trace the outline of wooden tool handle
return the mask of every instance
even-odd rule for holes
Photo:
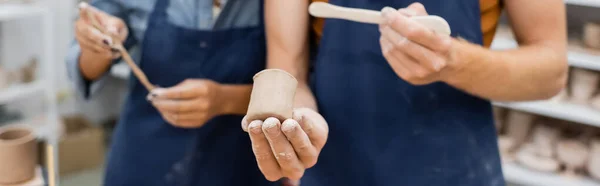
[[[323,2],[315,2],[310,4],[309,8],[309,12],[312,16],[324,18],[344,19],[346,20],[364,23],[379,24],[383,23],[383,18],[380,11],[376,11],[363,9],[342,7],[330,4]],[[422,24],[426,27],[436,32],[441,34],[450,35],[451,32],[449,24],[442,17],[431,15],[426,16],[413,16],[409,18]]]
[[[114,35],[109,32],[98,22],[96,18],[91,11],[87,11],[87,16],[93,26],[97,29],[102,33],[111,37],[113,43],[111,47],[117,49],[121,54],[126,63],[131,69],[134,75],[143,85],[148,91],[154,90],[154,85],[150,83],[146,75],[137,65],[133,60],[125,48],[120,41],[120,38]],[[80,3],[80,8],[89,8],[89,5],[84,2]]]

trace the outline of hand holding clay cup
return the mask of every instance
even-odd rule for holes
[[[242,122],[243,129],[249,133],[254,153],[260,169],[267,179],[271,181],[276,181],[282,178],[288,178],[294,181],[299,179],[303,176],[305,169],[312,167],[316,164],[319,154],[327,140],[329,128],[327,123],[321,115],[313,110],[308,108],[298,108],[293,111],[293,117],[285,120],[282,124],[280,120],[274,117],[270,117],[265,120],[256,120],[249,122],[245,118]]]
[[[287,184],[296,183],[303,175],[305,170],[315,165],[320,152],[326,142],[328,134],[328,126],[324,118],[314,110],[307,108],[293,108],[297,81],[292,75],[282,70],[274,69],[268,69],[255,74],[254,83],[247,114],[242,121],[242,129],[248,132],[252,142],[252,146],[259,168],[266,178],[271,181],[276,181],[282,178],[290,178],[286,182]]]
[[[463,64],[452,61],[450,54],[454,39],[447,35],[434,32],[416,21],[408,18],[414,16],[427,16],[428,14],[422,4],[418,3],[414,3],[404,9],[397,10],[387,7],[381,11],[385,21],[379,27],[381,33],[380,42],[381,49],[384,56],[394,71],[399,77],[412,84],[419,85],[427,84],[438,81],[444,80],[444,77],[452,77],[448,74],[456,67]]]
[[[154,107],[158,109],[162,116],[166,121],[174,126],[184,128],[195,128],[200,127],[215,116],[222,114],[224,112],[223,108],[224,98],[221,97],[221,91],[220,84],[210,80],[198,79],[189,79],[179,84],[169,88],[156,88],[151,91],[147,99],[152,103]]]

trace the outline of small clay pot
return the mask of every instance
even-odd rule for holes
[[[9,72],[4,69],[1,66],[0,69],[0,89],[2,89],[8,87],[11,83],[12,78]]]
[[[532,144],[535,149],[535,154],[541,157],[550,158],[554,157],[555,153],[555,145],[561,132],[557,129],[544,124],[539,124],[534,127],[532,134]]]
[[[588,161],[589,151],[588,147],[583,143],[577,140],[569,139],[563,139],[558,142],[556,149],[558,160],[564,163],[566,168],[566,174],[570,176],[576,176],[576,171],[581,169],[585,166]]]
[[[600,49],[600,24],[598,23],[589,22],[584,25],[583,34],[583,40],[586,46],[591,48]]]
[[[499,134],[500,133],[501,133],[503,125],[504,125],[504,121],[505,117],[506,109],[498,107],[493,107],[493,111],[495,123],[496,128]]]
[[[600,110],[600,95],[599,95],[595,96],[595,97],[591,99],[590,104],[591,107],[595,109]]]
[[[599,74],[593,71],[577,68],[572,69],[571,94],[571,101],[577,104],[582,104],[584,105],[589,103],[589,101],[595,92],[600,78]]]
[[[568,96],[567,89],[564,89],[562,90],[555,96],[550,99],[550,101],[559,102],[563,102],[567,100],[568,100]]]
[[[511,138],[506,136],[499,136],[498,139],[498,144],[502,162],[505,163],[509,163],[514,161],[514,159],[513,154],[509,151],[512,147],[513,146],[513,142]]]
[[[507,120],[506,125],[507,123],[506,135],[513,140],[513,144],[510,150],[513,151],[520,147],[521,144],[525,142],[533,121],[534,120],[534,116],[530,114],[518,111],[512,110],[507,114]]]
[[[249,105],[246,117],[247,121],[258,120],[264,120],[270,117],[275,117],[282,121],[286,119],[292,118],[294,99],[298,82],[291,74],[279,69],[267,69],[257,73],[254,77],[254,82]]]
[[[591,148],[589,156],[589,163],[587,168],[590,175],[591,176],[596,179],[600,180],[600,138],[592,140],[591,144]]]
[[[554,172],[558,170],[560,166],[559,162],[555,159],[548,157],[544,157],[536,156],[535,153],[536,149],[531,145],[533,144],[526,144],[519,151],[516,156],[519,163],[531,169],[544,172]]]
[[[37,153],[36,138],[34,135],[32,130],[26,127],[18,126],[5,126],[7,127],[0,127],[0,184],[14,184],[27,181],[33,178],[35,174],[35,168],[37,164]]]

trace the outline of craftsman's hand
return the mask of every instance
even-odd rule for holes
[[[207,121],[220,114],[222,110],[223,101],[220,96],[220,89],[221,85],[211,80],[199,79],[189,79],[179,84],[169,88],[157,88],[151,91],[151,92],[147,99],[156,107],[167,122],[177,127],[186,128],[195,128],[203,126]]]
[[[379,27],[381,32],[380,43],[383,54],[392,68],[399,77],[412,84],[418,85],[427,84],[438,81],[442,81],[458,68],[462,64],[452,60],[452,47],[454,39],[449,36],[436,33],[417,22],[408,18],[412,16],[423,16],[428,15],[423,5],[419,3],[414,3],[406,8],[398,10],[389,8],[385,8],[381,11],[385,21]]]
[[[242,122],[242,128],[249,133],[252,142],[252,146],[259,168],[266,178],[271,181],[276,181],[282,178],[288,178],[291,180],[285,180],[285,184],[297,184],[299,179],[303,176],[305,169],[312,167],[316,164],[319,154],[326,142],[329,130],[328,125],[324,118],[318,113],[311,109],[305,108],[294,109],[293,119],[288,119],[281,123],[277,118],[269,118],[264,121],[257,120],[249,122],[244,119]]]
[[[128,32],[128,28],[122,19],[108,14],[85,3],[81,3],[79,10],[79,17],[75,24],[75,34],[82,51],[82,55],[89,55],[100,58],[112,60],[121,56],[118,52],[113,52],[110,47],[113,42],[122,42],[127,38]],[[100,25],[106,29],[112,35],[121,40],[119,41],[113,41],[112,37],[104,34],[94,27],[92,20],[88,15],[93,15]]]

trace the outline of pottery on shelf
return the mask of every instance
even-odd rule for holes
[[[550,101],[559,102],[563,102],[567,100],[568,100],[568,94],[567,89],[564,89],[562,90],[555,96],[550,99]]]
[[[498,107],[493,107],[494,120],[496,128],[499,134],[502,130],[502,128],[504,124],[504,118],[506,110],[506,109]]]
[[[558,160],[565,164],[566,170],[566,174],[570,176],[576,175],[577,170],[581,170],[585,166],[588,161],[589,151],[587,146],[583,143],[578,140],[568,139],[562,139],[557,142],[556,152]]]
[[[600,180],[600,138],[598,138],[593,140],[592,139],[589,157],[589,161],[587,169],[591,177]]]
[[[0,89],[2,89],[8,87],[11,83],[11,79],[10,73],[1,67],[0,68]]]
[[[583,34],[583,40],[586,46],[591,48],[600,49],[600,23],[589,22],[584,25]]]
[[[600,110],[600,95],[599,95],[595,96],[595,97],[591,99],[590,104],[591,107],[595,109]]]
[[[503,163],[509,163],[513,161],[514,161],[514,157],[510,150],[511,149],[513,145],[513,141],[510,137],[504,136],[503,137],[502,135],[498,137],[498,144],[501,157]]]
[[[544,124],[538,124],[533,128],[532,135],[531,143],[535,149],[535,154],[542,157],[549,158],[554,157],[555,153],[555,145],[560,135],[560,131],[557,129]]]
[[[571,74],[572,74],[571,79],[571,88],[570,86],[571,94],[571,101],[578,104],[588,104],[590,100],[595,92],[599,82],[600,78],[599,74],[596,72],[584,69],[577,68],[573,68]]]
[[[525,142],[532,124],[534,117],[533,115],[519,111],[512,110],[507,114],[506,127],[506,135],[513,140],[513,144],[510,151],[516,150],[521,144]]]
[[[20,71],[21,77],[21,83],[29,83],[34,81],[35,79],[38,62],[36,62],[38,61],[34,58],[30,60],[26,66],[22,67]]]
[[[33,178],[35,174],[35,168],[37,164],[37,142],[32,130],[26,127],[20,126],[6,126],[0,128],[0,185],[21,183],[29,180]]]
[[[269,117],[275,117],[282,121],[286,119],[292,118],[294,99],[298,81],[290,74],[283,70],[277,69],[266,69],[256,74],[253,78],[254,82],[249,105],[246,117],[248,121],[257,120],[264,120]]]
[[[543,157],[535,155],[536,148],[531,144],[525,144],[517,153],[516,158],[519,163],[531,169],[544,172],[556,172],[560,168],[560,164],[556,159],[549,157]]]

